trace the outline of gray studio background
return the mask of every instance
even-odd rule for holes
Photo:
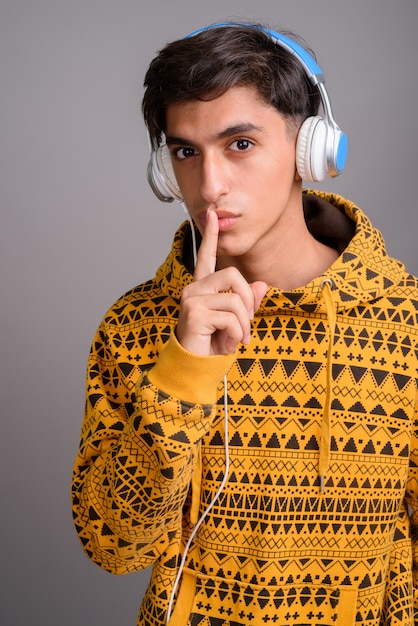
[[[144,71],[157,50],[167,42],[213,21],[248,18],[299,32],[316,52],[326,77],[337,121],[348,134],[351,152],[344,176],[322,185],[358,202],[383,232],[390,254],[402,258],[413,273],[418,273],[416,186],[418,133],[417,122],[418,1],[414,0],[213,0],[204,3],[197,0],[0,0],[0,119],[1,431],[1,584],[0,621],[5,626],[91,626],[133,626],[149,572],[117,577],[104,573],[83,555],[71,523],[69,492],[71,466],[76,453],[84,401],[84,381],[86,361],[93,334],[107,308],[128,288],[152,276],[168,251],[175,228],[184,219],[180,206],[159,204],[144,179],[149,152],[139,108]]]

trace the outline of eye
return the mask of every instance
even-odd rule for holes
[[[243,138],[242,138],[235,140],[231,145],[232,149],[234,150],[241,151],[245,151],[249,149],[253,146],[253,144],[250,140]]]
[[[190,147],[182,147],[178,148],[174,148],[172,151],[173,156],[178,160],[182,160],[195,156],[196,152],[196,150]]]

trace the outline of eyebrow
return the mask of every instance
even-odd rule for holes
[[[256,125],[252,123],[243,123],[231,126],[221,131],[214,136],[214,140],[221,140],[230,137],[249,132],[263,132],[263,127]],[[166,142],[168,146],[173,145],[180,145],[184,146],[193,145],[193,141],[189,141],[186,139],[181,137],[166,135]]]

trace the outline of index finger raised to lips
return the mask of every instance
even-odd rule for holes
[[[208,210],[207,215],[207,219],[201,244],[198,252],[194,276],[194,280],[199,280],[214,273],[216,268],[218,238],[219,230],[218,219],[214,211]]]

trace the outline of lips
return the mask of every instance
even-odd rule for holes
[[[217,209],[211,209],[216,215],[218,219],[219,232],[224,232],[232,228],[236,224],[240,217],[231,212],[225,210]],[[206,222],[206,211],[199,216],[199,220],[203,227],[205,226]]]
[[[219,231],[222,232],[229,230],[234,227],[239,218],[236,216],[226,216],[222,217],[218,217]]]

